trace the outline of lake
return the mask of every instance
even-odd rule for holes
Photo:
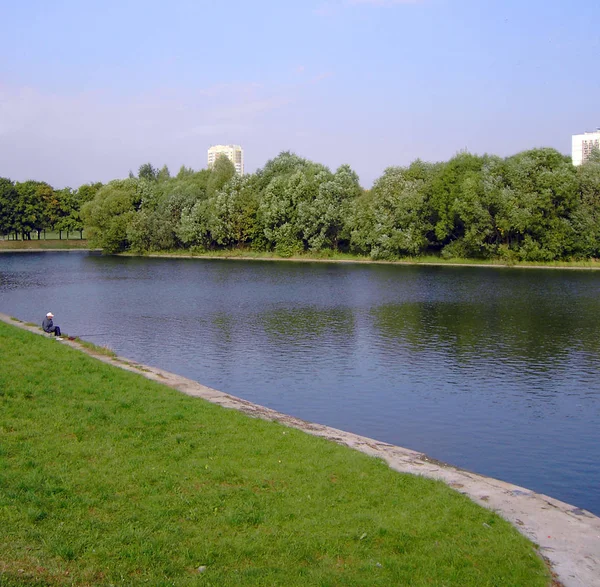
[[[600,514],[600,273],[590,271],[374,265],[115,257],[80,251],[55,253],[0,253],[0,312],[39,324],[48,310],[65,332],[111,348],[118,354],[183,375],[220,390],[291,415],[417,450],[448,463],[533,489]]]

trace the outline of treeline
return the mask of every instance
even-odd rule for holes
[[[138,175],[104,185],[84,186],[72,193],[80,204],[79,217],[91,243],[110,253],[125,251],[146,252],[182,249],[201,250],[248,248],[288,256],[305,252],[342,251],[382,259],[440,253],[443,257],[543,261],[600,257],[600,153],[596,153],[583,165],[576,168],[567,157],[552,149],[534,149],[506,158],[460,153],[447,162],[427,163],[417,160],[407,167],[388,167],[370,191],[361,189],[357,174],[346,164],[335,171],[285,151],[256,172],[239,178],[228,158],[219,158],[213,168],[196,172],[183,166],[176,177],[171,177],[167,168],[155,169],[150,163],[141,166]]]
[[[82,239],[84,227],[80,214],[81,208],[84,203],[93,199],[102,185],[101,183],[81,186],[77,191],[67,188],[55,190],[48,183],[37,181],[13,182],[9,179],[0,177],[0,234],[4,237],[27,240],[31,240],[33,234],[37,234],[38,240],[43,231],[49,230],[58,232],[60,239],[64,231],[68,239],[69,233],[78,232]]]

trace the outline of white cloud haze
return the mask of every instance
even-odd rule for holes
[[[303,89],[328,79],[333,73],[325,72],[298,81],[294,84],[266,87],[259,83],[221,84],[193,91],[162,90],[131,96],[122,96],[106,91],[95,91],[70,94],[47,93],[35,88],[0,86],[0,175],[16,180],[37,179],[62,187],[64,177],[72,178],[73,187],[89,181],[103,181],[126,176],[130,168],[135,172],[140,164],[149,161],[156,165],[168,164],[173,173],[183,164],[198,170],[206,166],[206,149],[214,143],[244,143],[256,137],[266,137],[274,124],[268,121],[268,116],[300,99]],[[249,166],[265,164],[263,150],[249,157]]]

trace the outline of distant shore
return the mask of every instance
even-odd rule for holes
[[[348,255],[327,257],[306,255],[286,257],[273,256],[272,253],[263,254],[250,253],[246,255],[235,253],[231,251],[222,251],[217,254],[213,252],[203,253],[152,253],[144,254],[124,253],[125,256],[136,256],[156,258],[196,258],[218,260],[247,261],[275,261],[309,263],[331,263],[348,264],[428,266],[473,267],[496,268],[538,269],[565,269],[600,270],[600,262],[595,260],[566,262],[550,262],[546,264],[536,264],[523,262],[512,264],[500,261],[487,261],[463,259],[451,259],[447,260],[433,257],[421,257],[393,260],[376,260],[368,258]]]
[[[146,253],[120,253],[121,256],[130,256],[156,258],[193,258],[217,260],[246,261],[269,261],[315,263],[366,264],[375,265],[410,265],[495,268],[541,269],[595,270],[600,270],[600,260],[594,259],[575,261],[557,261],[541,263],[523,262],[510,263],[501,260],[447,259],[433,256],[411,257],[392,260],[379,260],[342,253],[333,253],[329,255],[305,254],[287,257],[276,256],[271,252],[260,252],[248,250],[226,250],[201,252],[181,250],[177,251]],[[53,252],[73,250],[85,250],[102,251],[95,248],[89,248],[87,240],[72,239],[64,240],[0,241],[0,252],[37,252],[42,251]]]
[[[44,239],[36,240],[0,240],[0,252],[11,252],[36,251],[45,250],[49,251],[64,250],[75,250],[88,249],[88,241],[84,239]]]

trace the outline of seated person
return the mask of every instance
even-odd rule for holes
[[[60,327],[53,325],[53,319],[54,315],[50,312],[48,312],[45,318],[42,323],[42,329],[47,333],[54,333],[55,337],[60,337],[61,334]]]

